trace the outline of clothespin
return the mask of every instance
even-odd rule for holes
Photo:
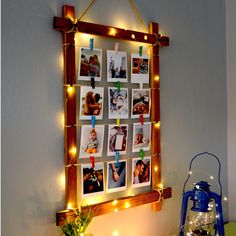
[[[119,42],[115,42],[114,47],[114,49],[117,53],[119,49]]]
[[[141,57],[143,53],[143,46],[139,46],[139,56]]]
[[[139,83],[139,86],[142,91],[143,88],[143,83]]]
[[[94,156],[90,156],[90,161],[92,169],[93,168],[95,167],[95,161]]]
[[[144,150],[142,149],[140,149],[139,154],[141,159],[143,160],[144,156]]]
[[[116,151],[115,156],[116,163],[119,163],[120,153],[121,152]]]
[[[94,46],[94,38],[90,38],[89,44],[90,50],[93,50]]]
[[[94,77],[91,77],[91,86],[94,90],[95,86],[95,81]]]
[[[117,118],[116,121],[116,125],[119,126],[120,126],[120,118]]]
[[[142,126],[144,122],[144,118],[143,114],[140,114],[139,119]]]
[[[116,81],[116,87],[118,92],[120,92],[120,86],[121,88],[120,81]]]
[[[92,128],[95,128],[96,118],[94,115],[92,116],[91,117],[91,122]]]

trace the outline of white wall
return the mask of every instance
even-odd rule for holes
[[[236,196],[236,190],[235,186],[236,178],[235,168],[236,164],[236,147],[235,143],[236,137],[236,123],[235,125],[236,117],[236,96],[235,92],[236,88],[236,76],[235,78],[236,72],[236,29],[235,25],[236,19],[235,12],[236,6],[236,2],[232,0],[226,0],[226,26],[227,58],[227,109],[228,109],[227,113],[228,117],[227,120],[228,124],[227,126],[228,136],[227,134],[228,142],[228,172],[229,206],[229,219],[236,221],[236,206],[235,202]]]
[[[17,0],[2,0],[2,163],[2,235],[10,236],[17,235],[59,235],[60,231],[55,226],[55,212],[64,206],[64,191],[57,182],[57,178],[63,170],[63,131],[60,126],[59,115],[63,109],[62,86],[62,71],[60,65],[60,57],[62,49],[60,33],[52,29],[52,18],[56,15],[60,16],[62,3],[72,4],[76,6],[77,17],[89,2],[87,1]],[[118,230],[121,236],[133,235],[160,236],[166,236],[177,234],[178,222],[180,211],[182,185],[187,172],[187,168],[189,161],[194,154],[203,151],[213,152],[221,158],[222,166],[222,178],[225,194],[227,192],[226,95],[225,34],[225,8],[224,1],[218,0],[201,0],[197,1],[189,0],[172,1],[168,0],[149,0],[145,1],[135,0],[146,22],[153,21],[159,22],[161,32],[170,36],[170,47],[161,49],[161,92],[162,162],[163,184],[173,188],[173,197],[164,202],[163,210],[157,213],[152,212],[149,204],[114,214],[109,214],[95,218],[88,229],[96,236],[110,236],[114,230]],[[128,28],[139,29],[139,24],[131,10],[128,1],[109,1],[101,0],[96,2],[84,19],[103,24],[115,25],[118,18],[126,22]]]

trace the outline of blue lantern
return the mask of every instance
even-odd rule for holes
[[[179,236],[188,235],[186,236],[208,235],[210,236],[215,235],[224,236],[224,229],[222,207],[222,186],[220,181],[220,177],[221,165],[219,159],[214,155],[208,152],[204,152],[197,155],[193,157],[190,163],[189,168],[189,173],[187,178],[184,184],[181,215],[179,232]],[[186,185],[189,179],[192,172],[192,164],[194,160],[203,156],[203,155],[207,155],[215,159],[218,163],[219,168],[218,171],[218,181],[220,188],[220,194],[211,191],[208,182],[204,181],[200,181],[194,184],[192,191],[185,191]],[[192,206],[190,211],[187,216],[188,202],[190,199],[192,202]]]

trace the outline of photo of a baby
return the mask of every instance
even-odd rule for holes
[[[120,88],[120,91],[118,92],[117,88],[109,87],[108,90],[108,112],[109,110],[108,117],[110,119],[114,119],[118,118],[123,119],[128,119],[128,100],[129,102],[128,95],[128,89],[126,88]]]
[[[149,186],[151,182],[150,180],[151,178],[151,158],[150,156],[148,157],[144,157],[143,161],[139,158],[133,158],[132,163],[132,187],[134,188],[138,187]]]
[[[103,156],[102,155],[103,146],[104,132],[104,125],[95,125],[95,127],[93,129],[91,125],[83,125],[82,128],[81,135],[80,154],[80,158],[87,158],[92,155],[95,157]]]
[[[144,55],[140,56],[139,54],[132,53],[131,56],[131,83],[149,83],[149,55]]]
[[[81,86],[80,99],[80,119],[83,120],[90,120],[91,118],[91,116],[96,116],[96,119],[102,119],[103,113],[103,100],[104,88],[102,87],[96,87],[96,89],[92,89],[92,87],[86,86]]]
[[[132,148],[132,152],[139,152],[141,148],[142,149],[145,151],[151,150],[150,149],[151,131],[151,122],[144,122],[143,125],[139,123],[134,123],[133,126],[133,137]]]
[[[142,114],[144,118],[146,118],[150,117],[151,96],[150,89],[132,89],[132,95],[131,114],[131,118],[139,118],[141,114]]]
[[[113,192],[122,191],[126,189],[127,183],[127,174],[126,176],[127,170],[127,163],[125,160],[121,160],[118,162],[108,162],[107,165],[107,192]]]
[[[127,82],[127,53],[125,52],[117,51],[107,50],[107,81],[110,82],[114,82],[118,81],[123,82]]]
[[[119,126],[115,125],[111,124],[113,125],[109,125],[108,136],[108,142],[107,155],[110,156],[114,156],[117,151],[121,154],[120,155],[126,154],[127,148],[128,127],[128,125],[121,125]]]
[[[95,163],[95,167],[93,168],[92,169],[91,164],[83,164],[81,165],[81,169],[82,175],[81,173],[82,190],[83,188],[82,194],[82,198],[87,197],[98,195],[104,193],[104,167],[103,163]]]
[[[78,80],[81,80],[90,81],[92,77],[96,80],[94,81],[101,81],[101,77],[102,59],[102,50],[100,49],[96,49],[90,50],[92,49],[88,48],[81,47],[80,50],[79,66],[78,73]]]

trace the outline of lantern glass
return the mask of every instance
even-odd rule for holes
[[[213,228],[216,220],[216,216],[214,211],[210,210],[207,212],[198,212],[190,210],[186,223],[185,230],[184,230],[187,236],[207,235],[211,236],[212,234],[213,236]]]

